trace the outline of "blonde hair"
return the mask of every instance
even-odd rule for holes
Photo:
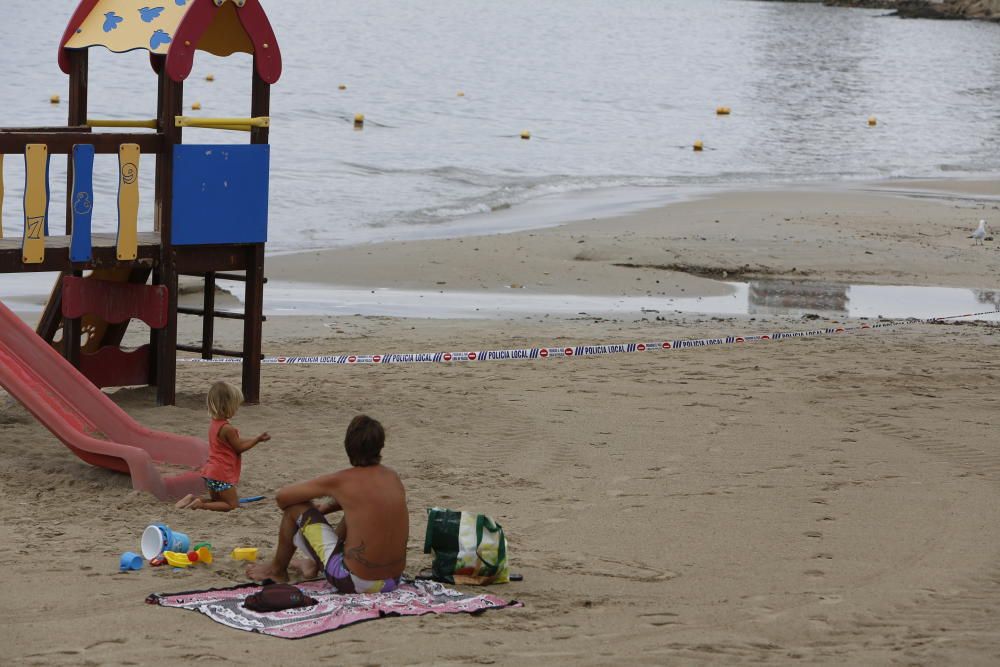
[[[244,397],[240,389],[224,381],[214,382],[210,388],[207,397],[207,409],[213,419],[228,419],[235,415],[239,406],[244,402]]]

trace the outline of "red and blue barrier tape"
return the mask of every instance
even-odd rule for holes
[[[735,335],[713,338],[669,340],[625,343],[469,351],[441,352],[353,354],[307,356],[277,356],[263,358],[261,364],[278,365],[349,365],[474,362],[510,360],[529,360],[655,352],[823,336],[895,327],[912,323],[939,323],[951,320],[990,314],[1000,315],[1000,311],[981,312],[920,320],[900,321],[882,321],[849,326],[840,326],[804,331],[782,331],[770,333],[746,335]],[[221,363],[243,363],[241,358],[226,357],[207,360],[198,358],[180,358],[180,362]]]

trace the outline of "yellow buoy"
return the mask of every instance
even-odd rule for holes
[[[348,87],[344,84],[340,84],[338,87],[339,90],[346,90],[347,88]]]
[[[354,123],[355,127],[362,127],[364,123],[365,119],[364,114],[359,113],[354,116]]]
[[[696,151],[703,151],[704,146],[702,141],[700,140],[696,140],[693,145],[693,150]]]
[[[208,74],[207,76],[206,74],[205,80],[209,82],[213,82],[215,79],[214,75],[212,74]]]
[[[195,102],[191,105],[192,110],[201,110],[202,106],[200,102]]]
[[[458,91],[457,93],[457,97],[464,97],[465,95],[466,94],[462,91]]]
[[[870,116],[868,119],[868,125],[873,127],[877,125],[877,120],[875,116]]]
[[[50,98],[50,103],[53,104],[59,104],[61,99],[59,95],[52,95]]]
[[[520,134],[520,138],[523,140],[530,140],[531,136],[531,134],[529,130],[523,130]]]
[[[731,111],[731,108],[726,106],[721,106],[716,109],[717,115],[730,115]]]

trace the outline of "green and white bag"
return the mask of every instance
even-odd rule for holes
[[[480,514],[436,508],[428,509],[428,522],[423,553],[434,553],[432,568],[434,580],[462,585],[484,585],[509,582],[509,567],[507,557],[507,546],[503,528],[490,517]]]

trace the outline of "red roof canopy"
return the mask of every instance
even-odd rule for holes
[[[149,51],[155,69],[162,62],[156,55],[165,55],[166,72],[174,81],[181,82],[191,73],[195,50],[203,50],[223,57],[238,52],[252,53],[258,75],[270,85],[279,79],[282,67],[280,50],[271,25],[259,0],[161,0],[162,6],[150,7],[150,0],[81,0],[70,21],[60,43],[59,64],[64,73],[69,73],[68,51],[101,45],[115,52],[143,49]]]

